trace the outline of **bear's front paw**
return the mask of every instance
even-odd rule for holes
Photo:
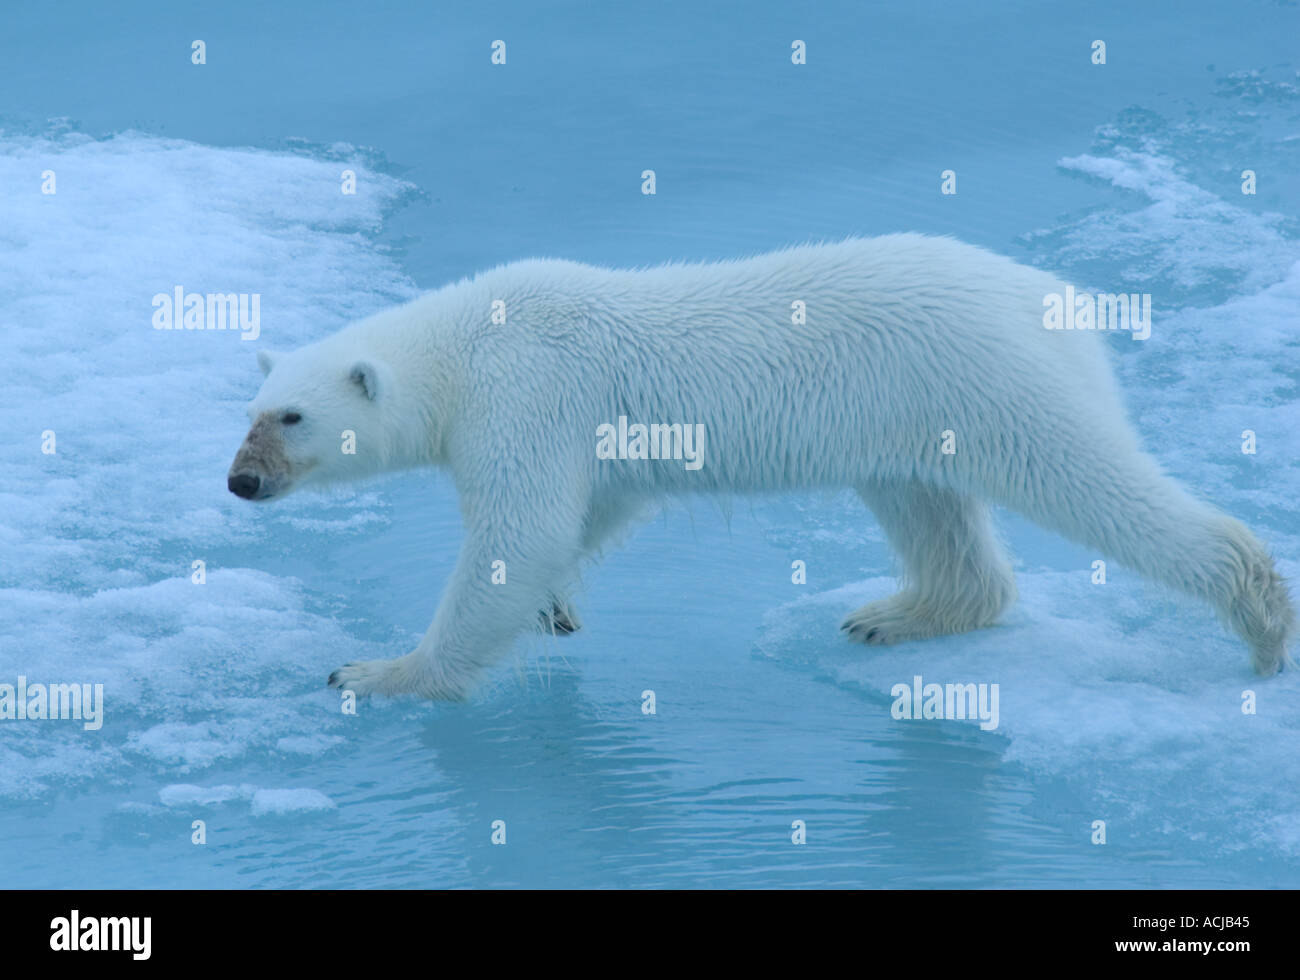
[[[467,692],[463,686],[440,682],[426,670],[421,669],[425,662],[414,653],[394,660],[368,661],[347,664],[334,671],[328,678],[328,686],[352,692],[360,696],[369,695],[391,696],[409,695],[438,700],[464,700]]]
[[[918,607],[905,596],[900,595],[866,604],[848,615],[840,626],[851,640],[871,645],[887,645],[935,636],[942,632],[935,624],[926,621],[919,613]]]
[[[582,625],[576,611],[571,605],[556,603],[550,611],[542,611],[539,615],[539,621],[543,632],[559,636],[572,634],[580,629]]]
[[[399,679],[394,668],[396,661],[367,661],[346,664],[330,674],[328,681],[329,686],[351,691],[359,695],[369,695],[376,694],[390,696],[399,692]]]

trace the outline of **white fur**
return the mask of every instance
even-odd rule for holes
[[[1272,674],[1284,660],[1295,623],[1291,600],[1265,549],[1243,525],[1189,494],[1143,453],[1125,415],[1102,340],[1092,331],[1049,331],[1042,326],[1044,296],[1065,291],[1055,277],[956,241],[908,234],[799,247],[743,260],[626,271],[545,259],[514,263],[440,289],[263,365],[270,372],[249,413],[254,419],[297,410],[304,421],[282,431],[288,468],[274,488],[277,496],[300,484],[430,464],[449,467],[461,499],[467,535],[457,566],[420,646],[402,659],[346,665],[330,680],[358,692],[459,699],[517,637],[563,600],[579,564],[657,498],[667,493],[853,487],[871,507],[903,561],[904,591],[851,613],[844,625],[852,637],[875,644],[964,631],[991,624],[1015,595],[1014,577],[989,523],[989,503],[1003,504],[1156,580],[1210,603],[1249,645],[1257,671]],[[692,471],[678,461],[597,459],[596,428],[623,415],[631,422],[705,425],[705,465]],[[357,455],[338,452],[343,429],[357,432]],[[791,324],[792,302],[806,303],[806,325]],[[506,562],[507,584],[490,581],[495,560]],[[943,430],[953,430],[957,453],[941,452]],[[505,301],[506,323],[491,322],[495,300]],[[360,363],[376,389],[356,380]]]

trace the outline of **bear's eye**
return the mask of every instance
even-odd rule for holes
[[[283,425],[295,425],[301,421],[301,414],[294,412],[290,412],[283,415],[281,420]]]

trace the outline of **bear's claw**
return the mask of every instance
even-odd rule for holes
[[[581,622],[575,610],[570,606],[561,606],[557,604],[551,610],[539,612],[539,618],[543,631],[557,635],[570,635],[581,629]]]

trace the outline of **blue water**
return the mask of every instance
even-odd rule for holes
[[[871,516],[851,494],[678,501],[585,573],[577,636],[523,642],[467,706],[375,701],[347,718],[323,679],[340,662],[405,654],[427,626],[462,535],[453,490],[444,476],[421,472],[254,509],[225,492],[224,478],[259,380],[252,349],[292,347],[450,279],[530,254],[627,265],[744,254],[808,240],[908,230],[950,234],[1093,284],[1153,293],[1157,322],[1147,343],[1115,338],[1117,366],[1145,441],[1174,474],[1259,529],[1293,582],[1300,578],[1300,323],[1300,97],[1295,3],[985,3],[656,4],[377,4],[67,5],[56,26],[37,4],[10,9],[0,41],[0,332],[7,372],[0,465],[0,679],[105,684],[106,723],[95,733],[70,722],[0,722],[0,836],[6,885],[123,887],[761,886],[1300,886],[1300,678],[1254,679],[1242,648],[1201,608],[1163,594],[1112,564],[1105,589],[1090,584],[1092,555],[1004,513],[999,520],[1017,561],[1022,600],[995,630],[881,650],[846,645],[835,629],[844,612],[893,590],[891,557]],[[175,287],[262,294],[262,338],[152,331],[150,297]],[[1001,685],[1001,726],[891,719],[889,688],[914,676]],[[358,195],[339,194],[342,169],[358,173]],[[944,169],[958,172],[958,195],[938,194]],[[807,41],[808,65],[789,63],[793,39]],[[1241,194],[1241,170],[1257,171],[1258,194]],[[207,65],[189,63],[193,39],[207,42]],[[657,171],[657,195],[639,193],[645,168]],[[1257,432],[1259,453],[1240,453],[1242,430]],[[489,64],[495,39],[507,41],[507,65]],[[1089,62],[1096,38],[1108,42],[1106,66]],[[793,560],[807,562],[807,585],[791,584]],[[192,821],[206,821],[207,844],[191,844]],[[57,194],[40,194],[43,170],[57,174]],[[191,583],[192,561],[206,561],[207,584]],[[1244,690],[1256,692],[1258,714],[1240,712]],[[1093,821],[1106,821],[1107,844],[1092,844]],[[57,453],[39,452],[44,431],[57,433]]]

